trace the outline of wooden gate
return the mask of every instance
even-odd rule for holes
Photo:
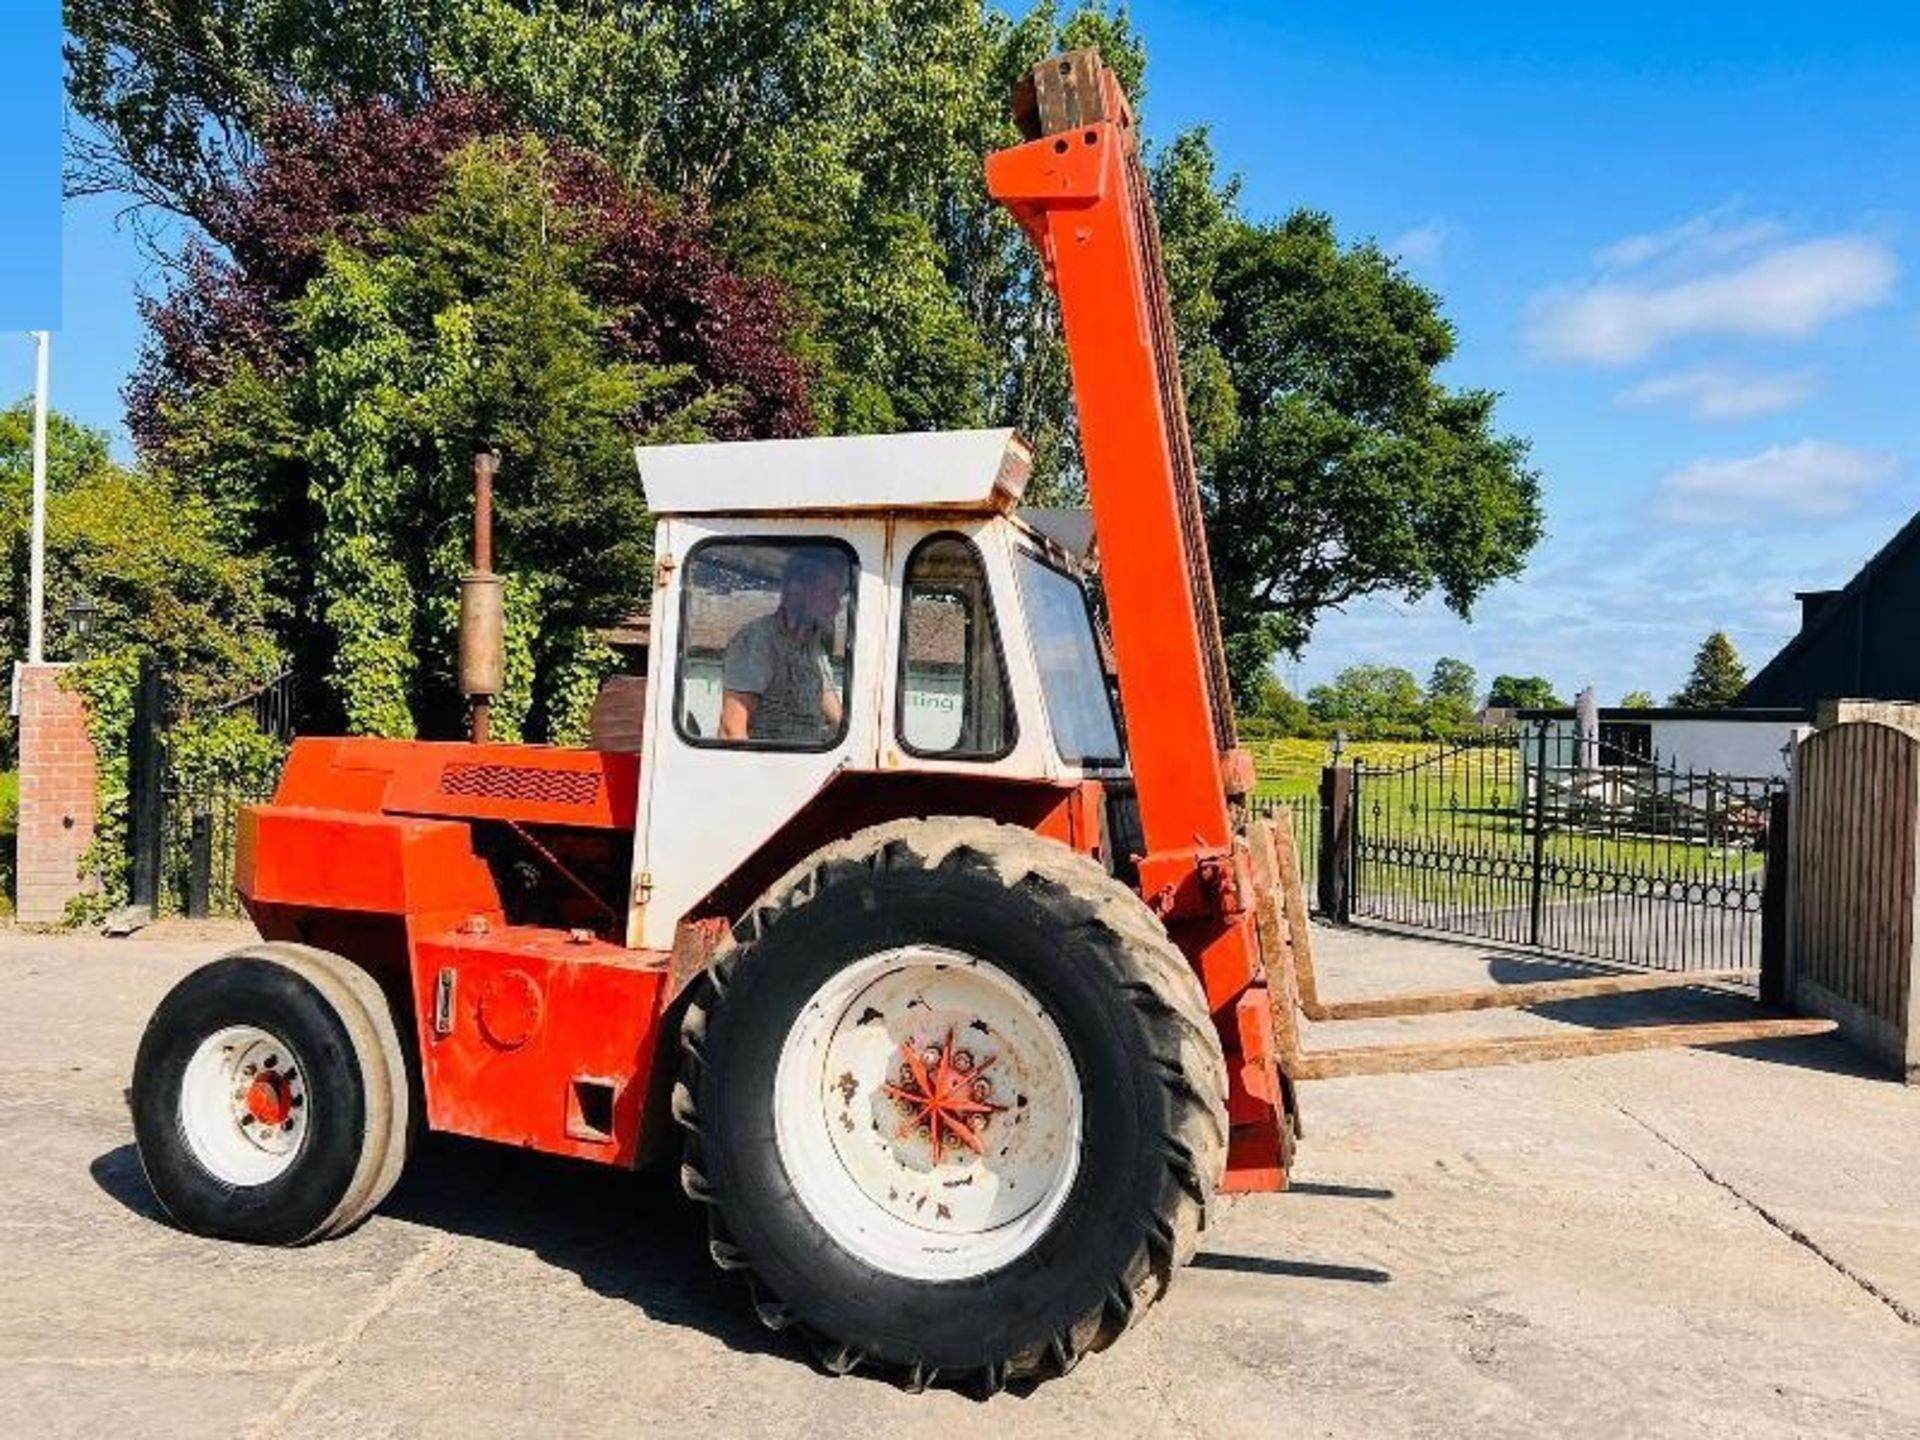
[[[1920,985],[1916,985],[1920,940],[1920,737],[1878,723],[1849,721],[1817,731],[1798,745],[1793,769],[1788,917],[1788,973],[1794,1009],[1833,1017],[1855,1044],[1900,1069],[1911,1080],[1920,1079]]]

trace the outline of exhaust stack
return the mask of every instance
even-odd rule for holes
[[[500,456],[487,444],[477,446],[473,458],[474,508],[472,569],[461,578],[458,659],[459,686],[469,705],[470,739],[475,743],[488,743],[491,703],[503,688],[503,579],[492,571],[492,489]]]

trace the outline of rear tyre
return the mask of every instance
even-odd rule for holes
[[[1138,898],[1091,862],[1031,832],[968,818],[884,824],[823,851],[777,885],[735,930],[736,946],[712,968],[684,1021],[685,1062],[674,1111],[688,1131],[685,1188],[709,1207],[715,1261],[748,1274],[761,1318],[773,1328],[800,1327],[835,1372],[866,1364],[916,1389],[938,1377],[987,1391],[1065,1371],[1118,1336],[1165,1288],[1192,1251],[1225,1162],[1224,1062],[1195,974]]]
[[[370,1014],[366,994],[379,988],[348,962],[302,946],[265,945],[215,961],[186,977],[160,1002],[144,1033],[134,1067],[132,1105],[137,1145],[148,1181],[171,1218],[194,1233],[264,1244],[297,1245],[343,1231],[365,1216],[384,1196],[404,1162],[408,1104],[405,1073],[385,1000]]]

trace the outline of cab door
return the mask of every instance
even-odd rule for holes
[[[670,949],[678,921],[844,768],[872,768],[876,758],[880,661],[889,626],[885,522],[745,517],[668,517],[656,530],[657,579],[650,650],[648,713],[628,943],[647,948]]]

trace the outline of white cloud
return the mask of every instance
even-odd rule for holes
[[[1529,302],[1529,339],[1538,352],[1556,358],[1620,365],[1644,358],[1668,342],[1692,336],[1801,338],[1838,316],[1880,305],[1890,297],[1898,271],[1897,259],[1881,241],[1863,236],[1836,236],[1779,247],[1734,268],[1666,283],[1639,283],[1614,280],[1550,289]]]
[[[1534,295],[1527,305],[1527,337],[1534,351],[1551,358],[1620,365],[1643,359],[1672,341],[1705,336],[1783,339],[1803,338],[1835,318],[1888,302],[1901,267],[1887,242],[1867,233],[1840,234],[1790,242],[1777,219],[1739,217],[1729,205],[1666,230],[1630,236],[1602,248],[1593,256],[1598,273],[1590,279],[1548,288]]]
[[[1777,238],[1785,231],[1780,222],[1770,219],[1737,220],[1734,205],[1725,205],[1669,229],[1626,237],[1595,252],[1595,264],[1606,271],[1633,268],[1661,260],[1679,263],[1723,258]]]
[[[1436,218],[1408,230],[1393,238],[1386,247],[1388,251],[1410,266],[1423,267],[1434,265],[1442,258],[1444,252],[1459,233],[1456,227],[1443,220]]]
[[[1808,373],[1743,374],[1715,367],[1704,367],[1650,378],[1620,395],[1624,403],[1642,405],[1683,402],[1694,419],[1707,420],[1731,419],[1779,411],[1801,403],[1814,392],[1814,378]]]
[[[1740,458],[1699,460],[1665,477],[1660,483],[1657,509],[1664,519],[1689,523],[1738,524],[1773,517],[1817,519],[1848,515],[1900,468],[1897,457],[1810,439]]]

